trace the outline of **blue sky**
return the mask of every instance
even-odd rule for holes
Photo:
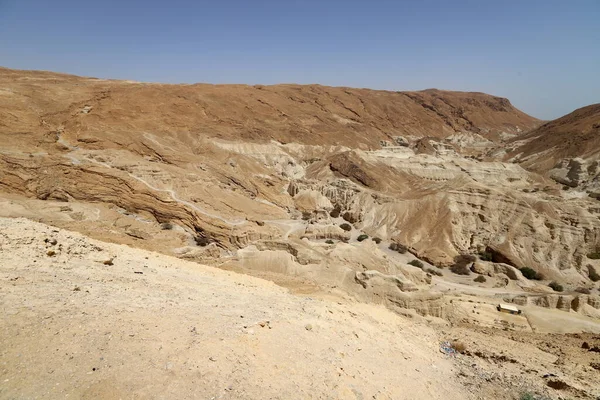
[[[553,119],[584,105],[600,102],[600,0],[508,0],[504,1],[350,0],[222,0],[218,1],[150,0],[0,0],[0,65],[12,68],[50,70],[88,76],[161,82],[260,83],[311,83],[393,90],[419,90],[433,87],[452,90],[481,91],[509,98],[517,107],[539,118]]]

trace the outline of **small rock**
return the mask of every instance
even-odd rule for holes
[[[56,255],[56,252],[53,250],[48,250],[46,254],[51,257]]]
[[[81,288],[77,286],[75,286],[73,290],[74,291],[81,291]]]
[[[49,240],[49,244],[51,245],[55,245],[57,244],[57,240],[54,238],[53,238]]]
[[[218,360],[216,358],[211,356],[210,358],[209,356],[209,360],[213,362],[215,362]]]
[[[307,324],[306,323],[305,328],[307,331],[312,331],[313,327],[311,324]]]

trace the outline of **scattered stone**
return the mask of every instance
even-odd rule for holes
[[[114,256],[113,258],[106,260],[102,262],[105,265],[110,266],[114,265],[113,260],[114,260]]]
[[[134,271],[135,274],[143,274],[143,272],[141,271]]]
[[[77,286],[75,286],[73,290],[74,291],[81,291],[81,288]]]
[[[581,348],[584,349],[590,349],[590,347],[588,343],[587,342],[583,342]]]
[[[305,328],[307,331],[312,331],[313,327],[311,324],[307,324],[306,323]]]
[[[51,245],[55,245],[57,244],[57,240],[54,238],[53,238],[49,240],[49,244]]]
[[[209,360],[213,362],[215,362],[218,360],[216,358],[211,356],[210,358],[209,356]]]
[[[48,255],[46,256],[52,257],[56,255],[56,252],[53,250],[48,250],[46,254]]]

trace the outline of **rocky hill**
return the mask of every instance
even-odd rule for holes
[[[580,108],[562,117],[544,124],[533,130],[509,141],[509,146],[514,146],[506,157],[513,158],[529,169],[544,173],[552,168],[563,159],[580,157],[585,159],[595,157],[600,153],[600,103]]]
[[[573,183],[573,176],[593,175],[594,148],[595,108],[536,129],[540,122],[512,107],[508,100],[484,94],[439,91],[391,92],[318,86],[170,85],[94,79],[52,73],[0,69],[0,218],[0,233],[2,322],[0,329],[0,397],[155,398],[279,398],[518,398],[532,392],[552,399],[598,397],[597,355],[600,311],[600,209],[592,191]],[[577,173],[559,171],[558,158],[575,156],[566,166],[580,165]],[[515,315],[498,312],[498,303],[513,303],[523,313]],[[568,125],[581,130],[581,144],[570,144]]]
[[[92,79],[46,72],[0,69],[0,110],[2,134],[28,134],[40,141],[50,133],[60,131],[68,138],[84,142],[91,148],[135,146],[144,133],[186,136],[195,139],[213,138],[259,142],[277,141],[281,143],[296,143],[318,145],[339,145],[364,149],[378,148],[382,140],[393,143],[398,136],[444,138],[466,133],[482,140],[495,140],[500,135],[509,135],[528,130],[538,124],[538,120],[514,108],[507,99],[484,94],[428,90],[420,92],[393,92],[312,85],[247,86],[243,85],[171,85]]]
[[[591,279],[600,267],[586,256],[600,246],[600,210],[591,199],[568,195],[552,180],[514,164],[483,160],[483,154],[540,123],[511,106],[507,100],[480,93],[445,92],[434,90],[402,93],[316,86],[170,85],[91,79],[52,73],[1,69],[0,74],[0,190],[4,206],[0,215],[24,216],[85,233],[95,238],[136,246],[262,276],[292,286],[306,283],[338,288],[364,300],[382,302],[392,308],[413,307],[423,314],[444,316],[439,294],[430,291],[432,271],[444,274],[458,256],[487,254],[487,262],[508,265],[491,270],[530,267],[545,277],[540,283],[528,283],[527,291],[552,294],[547,285],[552,279],[565,283],[570,291],[593,283]],[[411,253],[437,270],[423,271],[407,265]],[[509,284],[502,273],[488,282],[488,286]],[[409,251],[398,255],[387,248],[394,243]]]
[[[556,181],[564,185],[586,192],[596,198],[600,197],[600,183],[598,165],[598,160],[600,153],[600,104],[596,104],[578,109],[567,115],[542,125],[536,129],[509,141],[502,153],[505,160],[517,162],[528,169],[549,176]]]

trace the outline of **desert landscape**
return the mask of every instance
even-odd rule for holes
[[[91,78],[50,72],[0,69],[0,398],[169,399],[599,399],[600,387],[600,104],[589,105],[553,121],[541,121],[515,108],[508,99],[477,92],[431,90],[398,92],[315,85],[252,85],[165,84]]]

